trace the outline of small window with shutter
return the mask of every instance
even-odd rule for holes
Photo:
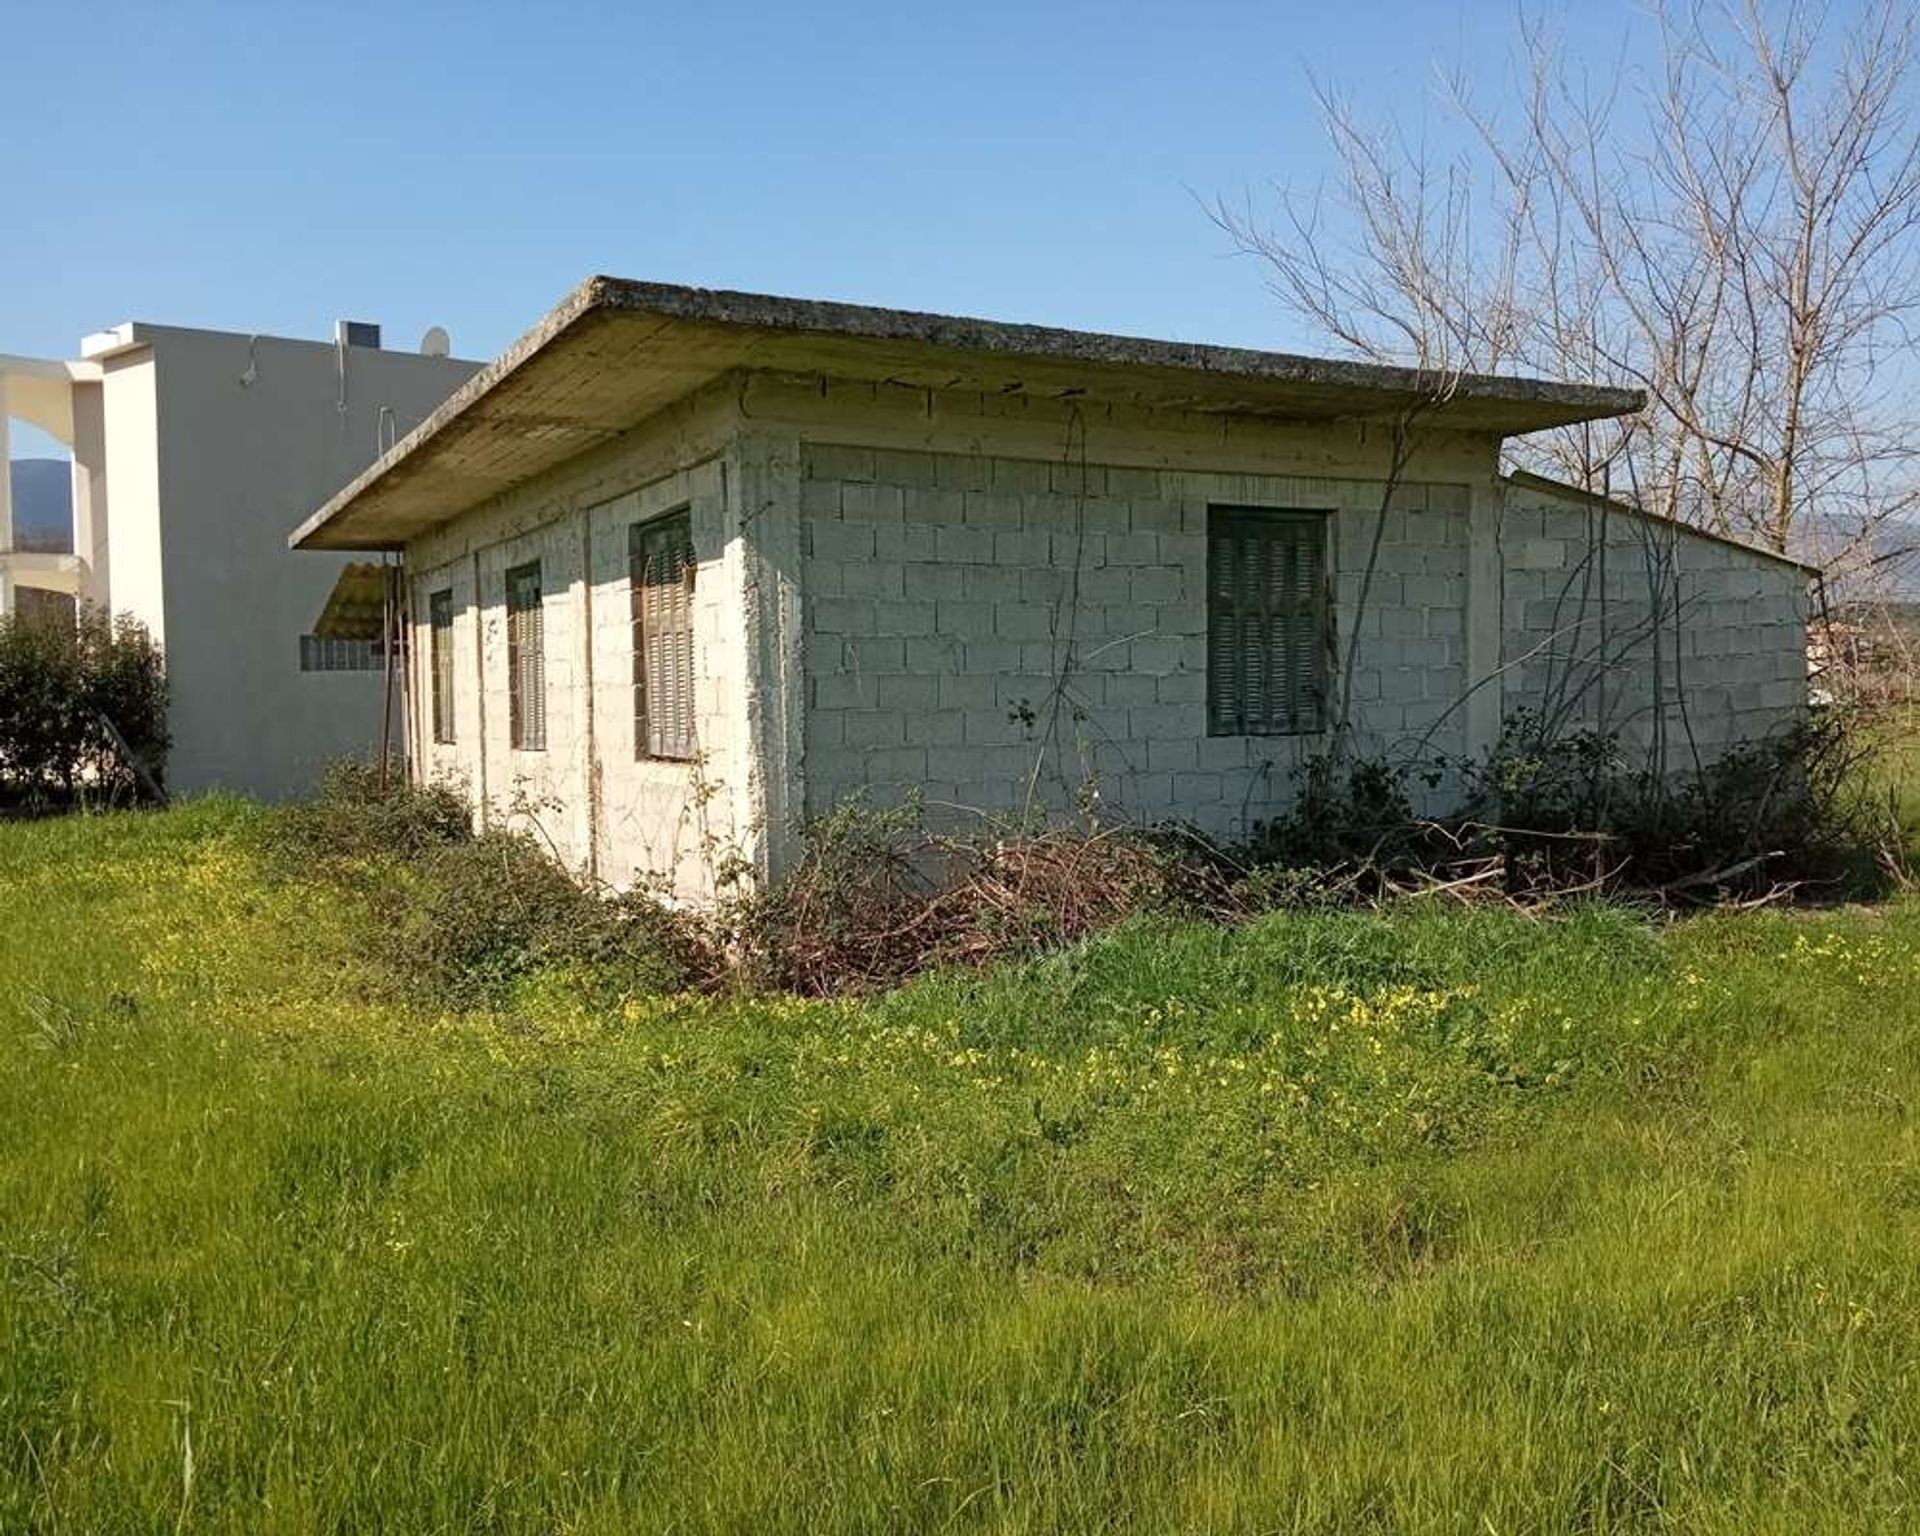
[[[507,570],[505,577],[508,652],[510,745],[514,750],[539,751],[546,747],[543,608],[540,565],[537,561]]]
[[[685,759],[695,756],[694,667],[692,604],[696,568],[689,515],[685,512],[631,526],[629,544],[633,637],[636,757]]]
[[[431,721],[433,741],[446,745],[454,741],[454,718],[453,593],[450,588],[431,593],[428,600],[431,677]]]
[[[1327,581],[1328,513],[1217,506],[1209,509],[1207,562],[1208,620],[1207,702],[1209,735],[1281,735],[1317,732],[1326,726],[1331,643]]]

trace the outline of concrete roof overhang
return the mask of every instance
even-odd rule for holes
[[[1504,435],[1629,413],[1645,403],[1635,390],[1504,377],[1453,375],[1244,349],[1142,339],[941,315],[594,277],[582,284],[536,326],[293,532],[290,545],[312,549],[391,549],[558,464],[617,436],[666,406],[732,370],[811,374],[924,388],[1035,395],[1307,422],[1388,418],[1419,404],[1439,426]]]

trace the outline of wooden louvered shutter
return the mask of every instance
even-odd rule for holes
[[[1209,512],[1207,564],[1208,634],[1207,683],[1208,732],[1213,735],[1281,735],[1318,731],[1325,727],[1330,645],[1326,583],[1327,513],[1216,507]]]
[[[453,596],[451,588],[431,593],[429,600],[430,660],[432,670],[431,707],[431,723],[433,739],[437,744],[454,742],[454,713]]]
[[[506,592],[509,686],[510,744],[515,750],[544,750],[546,743],[544,668],[544,631],[540,564],[535,562],[506,571]]]
[[[692,607],[695,564],[689,516],[684,513],[633,526],[630,532],[630,582],[632,594],[636,756],[687,760],[695,755],[695,682]]]

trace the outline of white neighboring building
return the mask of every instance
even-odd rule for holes
[[[164,648],[170,691],[169,789],[187,793],[220,787],[277,799],[304,791],[328,758],[369,751],[379,737],[384,664],[373,642],[316,641],[310,633],[347,561],[290,554],[287,530],[420,422],[479,365],[449,357],[382,350],[376,327],[342,327],[336,342],[317,342],[130,322],[85,338],[79,360],[0,357],[0,462],[8,457],[8,418],[21,420],[66,444],[72,454],[73,553],[55,554],[15,550],[7,475],[0,474],[0,614],[15,610],[22,590],[59,593],[138,617]]]

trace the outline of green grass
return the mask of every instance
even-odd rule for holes
[[[1875,751],[1867,767],[1869,778],[1877,793],[1885,794],[1906,826],[1920,824],[1920,706],[1906,705],[1890,711],[1866,732],[1865,738]]]
[[[1867,1532],[1920,1527],[1911,1469],[1920,1446],[1920,903],[1824,914],[1711,916],[1661,931],[1615,910],[1552,919],[1410,907],[1385,916],[1280,916],[1243,929],[1135,925],[1066,955],[980,977],[934,978],[870,1003],[658,1000],[598,1014],[555,977],[495,1015],[423,1017],[380,999],[349,960],[352,914],[324,890],[266,880],[253,851],[261,811],[214,801],[171,812],[0,827],[0,1531],[788,1531]]]

